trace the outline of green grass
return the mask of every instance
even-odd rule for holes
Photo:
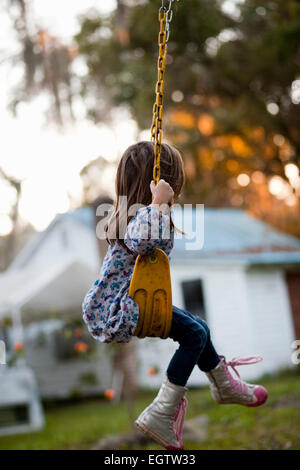
[[[217,405],[212,399],[208,388],[190,389],[187,394],[188,404],[186,420],[203,413],[208,416],[209,422],[207,428],[207,438],[201,445],[190,442],[185,442],[185,449],[300,449],[300,374],[293,372],[280,373],[275,377],[264,377],[260,382],[268,388],[269,398],[266,404],[257,408],[249,408],[236,405]],[[46,407],[46,427],[41,431],[33,433],[10,436],[0,438],[0,449],[89,449],[103,437],[108,434],[122,434],[129,430],[129,425],[127,411],[125,403],[115,404],[102,400],[91,400],[82,402]],[[135,408],[138,415],[152,400],[157,392],[140,392],[136,402]],[[145,449],[161,449],[154,441]]]

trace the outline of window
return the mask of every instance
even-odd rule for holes
[[[18,424],[28,424],[29,420],[29,410],[27,404],[20,404],[15,406],[5,407],[0,407],[0,427],[12,426]]]
[[[206,320],[206,316],[204,299],[203,290],[203,282],[199,279],[191,280],[182,282],[182,286],[185,308],[185,309],[194,315],[199,316],[204,320]]]
[[[53,331],[54,347],[54,354],[57,360],[68,360],[74,358],[87,358],[96,352],[96,344],[97,344],[87,330],[83,328],[81,320],[75,320],[64,324],[59,328]]]

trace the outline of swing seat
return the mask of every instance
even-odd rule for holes
[[[139,307],[139,317],[137,327],[133,335],[140,338],[149,337],[159,337],[164,339],[169,336],[172,320],[172,295],[170,269],[168,256],[159,248],[147,255],[140,255],[137,257],[129,289],[129,294]]]

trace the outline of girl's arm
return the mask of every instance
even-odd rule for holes
[[[153,196],[153,203],[138,210],[134,218],[129,222],[124,239],[124,242],[129,250],[137,254],[145,254],[150,252],[155,248],[159,248],[163,250],[169,255],[173,247],[174,235],[174,231],[170,221],[170,209],[168,204],[174,195],[172,188],[164,180],[160,180],[156,187],[152,181],[150,186]]]

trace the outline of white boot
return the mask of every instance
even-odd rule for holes
[[[182,432],[184,420],[186,412],[187,403],[187,399],[184,395],[188,388],[171,383],[166,377],[160,388],[158,394],[151,404],[142,412],[135,422],[136,427],[168,450],[176,450],[183,449],[184,445],[182,441]]]
[[[227,363],[224,356],[220,356],[221,360],[217,366],[206,374],[209,380],[212,395],[215,401],[220,404],[239,404],[251,407],[261,406],[267,400],[268,394],[267,390],[261,385],[250,384],[243,381],[236,370],[235,367],[240,365],[253,364],[263,359],[259,356],[255,356],[242,359],[243,358],[235,358],[228,362]],[[235,372],[237,377],[232,376],[229,370],[230,365]]]

